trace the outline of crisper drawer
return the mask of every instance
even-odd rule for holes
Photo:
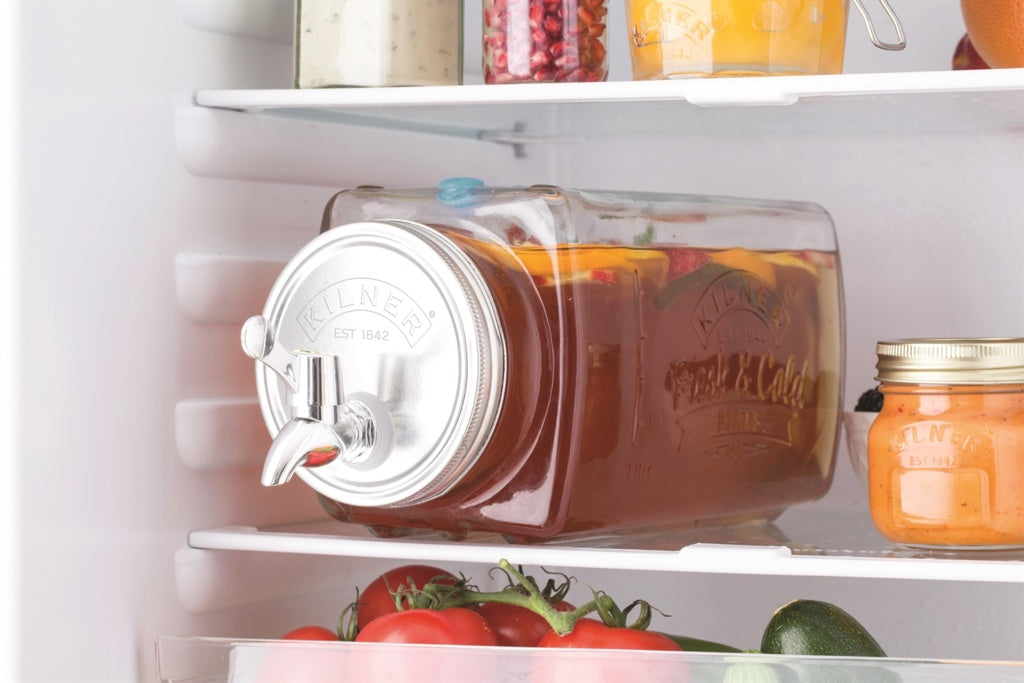
[[[896,683],[969,681],[973,683],[1021,681],[1024,676],[1024,663],[876,658],[794,657],[777,655],[652,652],[616,650],[556,650],[531,648],[340,643],[181,637],[161,637],[157,649],[160,680],[167,683],[205,682],[268,683],[335,681],[383,682],[392,681],[405,683],[508,682],[567,683],[571,681],[616,682],[640,680],[646,683],[730,683],[734,682],[777,683],[816,681]]]

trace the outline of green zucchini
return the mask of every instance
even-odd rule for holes
[[[738,653],[743,651],[740,649],[720,643],[701,639],[664,633],[663,634],[678,644],[683,651],[694,652]]]
[[[772,654],[841,656],[852,657],[885,657],[886,653],[870,633],[851,615],[837,606],[823,601],[798,599],[784,605],[776,610],[764,631],[760,649],[762,653]]]

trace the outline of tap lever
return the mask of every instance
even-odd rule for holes
[[[289,352],[275,343],[274,331],[266,318],[260,315],[255,315],[246,320],[241,331],[241,343],[243,350],[249,357],[262,362],[284,380],[292,392],[299,390],[294,366],[294,356]]]

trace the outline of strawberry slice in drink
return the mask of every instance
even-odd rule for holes
[[[677,248],[668,252],[668,259],[669,263],[668,268],[667,279],[672,280],[687,274],[696,270],[710,262],[711,258],[707,251],[689,248]]]

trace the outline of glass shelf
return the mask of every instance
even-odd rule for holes
[[[912,549],[889,545],[875,532],[866,514],[826,512],[809,505],[791,509],[774,522],[632,536],[627,539],[603,538],[534,545],[513,545],[494,535],[477,535],[455,542],[429,532],[396,539],[374,538],[364,528],[328,520],[264,529],[236,526],[193,531],[188,538],[192,548],[393,559],[432,562],[464,562],[494,565],[502,558],[519,565],[713,573],[1024,583],[1024,550],[958,551]]]
[[[1024,131],[1024,69],[983,70],[644,81],[383,88],[248,90],[206,90],[196,93],[195,103],[202,106],[366,126],[392,128],[510,144],[582,141],[595,138],[706,134],[710,132],[750,135],[778,132],[822,133],[864,132],[868,133],[989,130]]]

